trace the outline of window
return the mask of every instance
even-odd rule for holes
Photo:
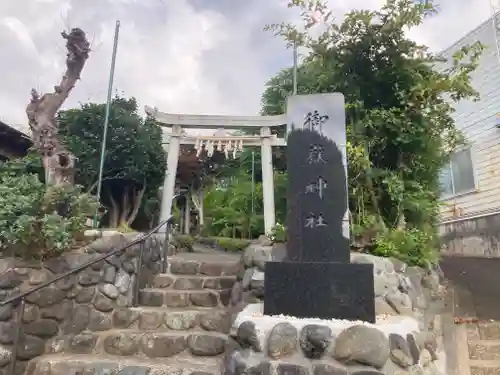
[[[469,192],[474,190],[476,186],[470,147],[458,151],[452,154],[449,163],[441,170],[440,177],[440,187],[441,197],[444,198]]]

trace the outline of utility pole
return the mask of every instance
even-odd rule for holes
[[[112,98],[112,92],[116,59],[118,42],[120,23],[120,21],[116,21],[113,47],[110,71],[109,78],[107,98],[104,123],[103,128],[103,134],[100,161],[97,189],[97,198],[100,203],[104,163],[106,150],[107,132],[108,128],[110,107]],[[98,209],[97,209],[94,216],[93,224],[93,228],[96,228],[98,224],[97,222],[98,216]]]
[[[298,49],[297,36],[295,36],[293,43],[293,96],[297,95],[297,80],[298,60]]]
[[[256,152],[252,151],[252,161],[251,180],[251,206],[252,218],[255,214],[255,153]]]

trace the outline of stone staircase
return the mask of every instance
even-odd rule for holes
[[[112,329],[99,332],[85,331],[69,338],[63,343],[51,342],[54,354],[48,354],[31,361],[25,374],[35,375],[100,374],[144,375],[191,374],[220,374],[226,344],[233,317],[229,307],[232,286],[235,282],[238,271],[238,258],[215,254],[188,254],[170,258],[168,273],[155,276],[153,284],[140,291],[139,307],[125,307],[112,312]]]
[[[452,337],[452,342],[447,343],[451,346],[455,343],[456,352],[453,356],[453,362],[455,363],[454,372],[458,375],[500,375],[500,321],[494,320],[479,319],[478,316],[482,316],[486,315],[484,311],[479,311],[482,314],[478,314],[478,307],[484,306],[484,303],[477,303],[485,296],[473,295],[469,288],[457,283],[450,286],[452,300],[454,323],[454,333]]]
[[[496,321],[469,323],[467,323],[467,337],[469,352],[469,359],[470,375],[500,375],[500,322]]]

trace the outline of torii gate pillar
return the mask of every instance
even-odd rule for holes
[[[167,153],[167,167],[165,173],[162,196],[160,215],[160,222],[168,219],[171,215],[175,186],[180,148],[181,127],[178,125],[172,125],[172,132],[168,146]],[[167,226],[162,226],[158,232],[165,233],[167,229]]]
[[[271,132],[269,127],[261,127],[261,152],[263,195],[264,222],[265,234],[269,234],[275,224],[275,214],[274,191],[274,178],[272,157]]]

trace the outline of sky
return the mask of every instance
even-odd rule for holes
[[[106,98],[115,24],[117,19],[121,22],[114,85],[114,92],[138,98],[140,106],[148,105],[170,113],[253,115],[258,113],[265,82],[283,68],[292,66],[292,55],[282,40],[263,30],[264,24],[294,21],[298,15],[287,8],[285,0],[17,0],[0,1],[0,43],[2,50],[0,64],[0,120],[23,130],[27,130],[25,109],[32,86],[42,93],[50,90],[58,83],[65,68],[65,47],[60,32],[77,26],[87,32],[93,50],[80,79],[63,108],[73,108],[86,101],[104,102]],[[436,51],[444,49],[490,16],[490,0],[440,0],[440,15],[430,19],[417,29],[410,31],[410,37]],[[338,19],[350,9],[374,9],[383,4],[384,0],[330,0],[329,5]]]

